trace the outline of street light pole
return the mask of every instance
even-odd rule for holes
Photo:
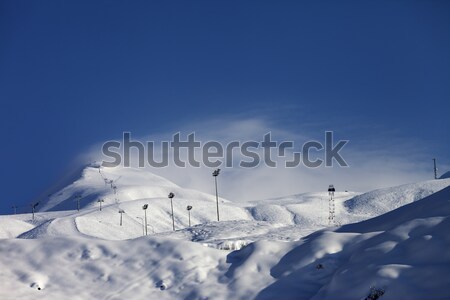
[[[147,218],[146,211],[148,207],[148,204],[144,204],[146,205],[142,205],[144,206],[142,207],[144,211],[145,227],[145,235],[148,235],[147,226]]]
[[[102,203],[105,201],[102,199],[98,199],[97,201],[99,204],[99,210],[102,211]]]
[[[216,200],[217,216],[217,221],[220,221],[219,214],[219,206],[218,195],[217,178],[220,172],[220,169],[216,169],[212,174],[215,180],[215,188]]]
[[[32,208],[32,220],[36,219],[35,218],[35,214],[34,216],[35,212],[35,208],[39,205],[39,202],[35,202],[37,203],[31,204]]]
[[[120,217],[120,226],[122,226],[122,216],[124,212],[125,214],[125,211],[121,209],[120,211],[119,209]]]
[[[188,204],[187,209],[188,213],[189,227],[191,227],[191,223],[190,212],[193,207],[189,205]]]
[[[437,169],[436,162],[436,158],[433,158],[434,166],[434,179],[437,179]]]
[[[173,231],[175,231],[174,218],[173,205],[173,201],[174,195],[171,191],[171,193],[169,193],[168,198],[170,199],[171,203],[172,219]]]

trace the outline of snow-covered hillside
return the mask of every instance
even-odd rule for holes
[[[422,182],[375,190],[367,193],[362,194],[344,202],[344,206],[349,214],[354,218],[359,218],[360,221],[376,215],[380,215],[412,202],[422,199],[450,185],[450,179],[444,179],[442,180],[431,180]]]
[[[450,253],[446,250],[450,245],[450,237],[448,230],[450,223],[450,186],[443,190],[421,200],[404,206],[378,217],[358,223],[347,225],[332,231],[326,230],[317,232],[298,242],[292,243],[288,250],[281,255],[281,259],[270,269],[275,282],[258,293],[257,299],[274,299],[282,293],[285,299],[363,299],[369,295],[370,288],[385,293],[380,299],[450,299],[450,267]]]
[[[445,250],[450,246],[450,237],[446,232],[450,221],[450,179],[433,180],[373,191],[363,194],[337,190],[335,200],[337,226],[328,227],[328,192],[309,193],[247,202],[220,198],[221,221],[216,222],[216,196],[182,187],[142,169],[124,168],[103,169],[96,166],[88,166],[79,177],[40,202],[34,221],[30,213],[0,217],[0,283],[0,299],[125,299],[362,299],[376,293],[383,294],[381,299],[440,299],[450,298],[446,288],[450,283],[450,257]],[[167,194],[174,192],[174,218],[176,231],[172,230],[171,206]],[[148,236],[145,236],[143,204],[148,204]],[[187,205],[193,206],[189,228]],[[119,210],[124,210],[121,226]],[[98,199],[104,199],[101,212]],[[79,199],[80,211],[76,210]]]
[[[105,206],[141,199],[166,198],[169,192],[175,192],[178,198],[191,198],[208,201],[215,201],[214,196],[195,191],[181,188],[167,179],[161,177],[149,172],[144,169],[119,167],[111,168],[103,168],[96,165],[85,167],[78,179],[73,182],[69,182],[64,188],[50,195],[48,199],[43,199],[41,204],[37,207],[38,211],[72,210],[77,209],[78,196],[80,196],[80,208],[96,207],[98,199],[103,198]]]
[[[383,294],[380,299],[448,299],[450,295],[448,288],[450,284],[450,255],[447,250],[450,245],[448,230],[450,223],[450,187],[430,196],[373,219],[335,229],[325,229],[314,233],[298,241],[288,242],[261,240],[250,244],[238,251],[231,252],[204,247],[201,243],[194,243],[172,238],[151,236],[125,241],[108,241],[74,236],[26,240],[22,239],[7,239],[0,242],[0,265],[1,299],[125,299],[298,299],[363,299],[372,294]]]
[[[166,179],[155,175],[144,169],[124,168],[100,168],[96,166],[89,166],[84,169],[80,177],[42,201],[38,207],[40,212],[35,214],[35,220],[31,222],[31,214],[8,216],[0,216],[1,227],[0,238],[38,238],[64,236],[85,236],[111,240],[121,240],[141,237],[145,231],[143,205],[148,204],[147,216],[148,224],[147,233],[169,236],[202,242],[215,247],[236,248],[254,241],[265,239],[290,241],[297,240],[310,233],[328,226],[328,201],[329,197],[327,192],[307,193],[277,198],[246,202],[237,200],[231,201],[220,198],[220,208],[221,222],[217,223],[215,196],[201,192],[180,187]],[[450,179],[423,182],[369,192],[365,194],[337,191],[335,195],[337,224],[347,224],[374,217],[405,204],[415,201],[442,189],[450,184]],[[176,232],[172,232],[171,204],[167,196],[170,191],[174,193],[174,217]],[[189,216],[186,208],[189,205],[193,206],[190,216],[192,228],[189,228]],[[121,227],[119,210],[124,210]],[[103,199],[101,212],[98,199]],[[76,211],[78,199],[80,203],[80,211]]]

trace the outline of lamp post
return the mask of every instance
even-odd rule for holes
[[[436,158],[431,159],[433,160],[434,164],[434,179],[437,179],[437,171]]]
[[[98,199],[97,201],[99,204],[99,211],[102,211],[102,204],[104,201],[104,199]]]
[[[191,226],[190,212],[193,207],[189,205],[187,207],[188,214],[189,226],[190,228]]]
[[[175,231],[174,218],[173,205],[173,201],[174,195],[171,191],[171,193],[169,193],[168,198],[170,199],[171,203],[172,219],[173,231]]]
[[[36,219],[35,218],[34,213],[35,215],[35,209],[39,204],[39,202],[35,202],[37,203],[31,204],[32,210],[32,220]]]
[[[220,169],[216,169],[212,174],[213,178],[214,176],[215,184],[215,189],[216,199],[217,215],[217,221],[220,221],[219,214],[219,206],[218,195],[217,178],[220,172]]]
[[[125,214],[125,212],[122,208],[120,211],[119,209],[120,217],[120,226],[122,226],[122,217],[124,212]]]
[[[145,235],[148,235],[147,226],[147,218],[146,211],[148,207],[148,204],[144,204],[142,208],[144,211],[145,227]]]

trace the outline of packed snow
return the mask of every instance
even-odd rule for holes
[[[363,193],[336,191],[336,224],[328,226],[328,192],[308,193],[248,202],[220,198],[221,221],[217,222],[215,196],[181,187],[145,170],[121,167],[106,169],[94,165],[85,168],[79,177],[42,200],[33,221],[31,214],[0,216],[0,283],[0,299],[266,299],[367,299],[425,299],[449,299],[450,273],[450,236],[448,232],[450,220],[450,179],[431,180]],[[173,192],[175,232],[173,230],[169,192]],[[145,237],[143,204],[148,204],[147,217],[148,225]],[[193,206],[190,216],[190,227],[187,205]],[[119,209],[124,211],[121,227]],[[98,199],[103,199],[101,212]],[[81,207],[77,212],[78,199]]]

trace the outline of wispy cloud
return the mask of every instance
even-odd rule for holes
[[[271,168],[263,165],[250,169],[246,169],[236,166],[232,168],[224,168],[219,180],[219,188],[222,196],[236,201],[275,197],[283,195],[314,191],[325,191],[329,184],[334,184],[338,190],[349,190],[363,192],[378,188],[425,180],[432,178],[431,159],[426,149],[417,142],[392,136],[383,135],[372,137],[350,134],[346,136],[346,130],[340,130],[335,134],[336,139],[350,139],[350,143],[340,152],[347,161],[350,167],[321,167],[313,169],[301,165],[296,168],[285,168],[282,163],[276,168]],[[220,142],[224,145],[233,140],[244,141],[250,140],[261,141],[266,132],[271,132],[274,140],[281,141],[294,141],[296,147],[295,151],[300,151],[301,145],[311,139],[324,141],[324,132],[307,125],[304,130],[295,130],[286,129],[277,122],[262,118],[249,118],[243,119],[233,118],[224,118],[183,125],[180,134],[185,139],[190,132],[195,132],[197,140],[204,142],[212,140]],[[188,188],[196,189],[213,194],[213,180],[211,173],[213,169],[204,167],[196,168],[191,167],[181,168],[172,165],[165,168],[153,168],[147,167],[149,171],[167,178],[179,185]],[[153,140],[157,146],[161,141],[169,141],[176,132],[168,132],[142,137],[132,136],[132,138],[144,142]],[[86,157],[102,160],[101,145],[96,145]],[[277,158],[277,162],[283,162],[283,158]]]

